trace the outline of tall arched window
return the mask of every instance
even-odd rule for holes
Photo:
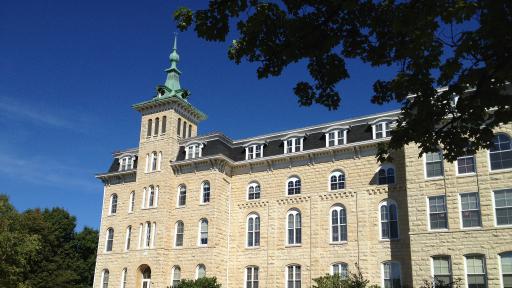
[[[113,247],[114,233],[114,229],[112,228],[108,228],[107,231],[106,240],[105,251],[108,252],[112,251]]]
[[[119,287],[123,288],[126,288],[127,286],[127,268],[125,268],[122,270],[121,279],[121,286]]]
[[[154,186],[149,186],[148,193],[148,208],[155,207],[155,205],[156,199],[155,201],[156,195]]]
[[[399,239],[398,218],[398,211],[397,204],[392,200],[386,200],[379,205],[380,216],[381,232],[381,239]]]
[[[506,252],[499,255],[500,261],[501,273],[502,281],[504,288],[507,288],[512,287],[512,252]]]
[[[172,269],[172,281],[171,288],[176,287],[180,283],[181,279],[181,270],[180,266],[174,266]]]
[[[286,288],[301,288],[301,266],[299,265],[294,264],[287,266],[286,281],[287,281]]]
[[[287,195],[296,195],[301,193],[301,182],[300,178],[293,176],[295,177],[290,177],[287,181]]]
[[[254,214],[250,214],[247,218],[247,246],[250,247],[258,247],[260,244],[260,219],[258,215],[259,214],[252,213]]]
[[[200,220],[199,225],[199,240],[198,242],[199,246],[206,246],[208,243],[208,220],[203,218],[203,219]]]
[[[206,277],[206,268],[204,264],[199,264],[196,268],[196,279],[202,278]]]
[[[142,272],[142,288],[150,288],[151,286],[151,270],[149,266],[146,266]]]
[[[341,171],[336,171],[330,174],[330,190],[333,191],[338,190],[345,189],[345,174]]]
[[[166,132],[167,118],[168,117],[164,116],[162,118],[162,123],[161,134],[165,134]]]
[[[125,250],[129,250],[130,249],[131,239],[131,235],[132,227],[131,225],[127,227],[126,232],[125,246]]]
[[[152,132],[152,119],[149,119],[147,123],[147,137],[150,137]]]
[[[395,182],[395,171],[394,167],[386,165],[384,166],[382,166],[378,171],[378,183],[379,185],[390,184],[394,184]]]
[[[129,203],[129,207],[128,211],[129,213],[133,212],[135,203],[135,191],[132,191],[130,194]]]
[[[182,133],[183,131],[182,137],[185,138],[186,138],[187,123],[185,120],[183,123],[183,129]]]
[[[347,222],[346,213],[345,209],[343,205],[337,205],[332,207],[330,211],[331,217],[331,243],[339,243],[347,241]]]
[[[112,194],[110,198],[110,200],[109,215],[111,215],[116,214],[117,210],[118,198],[117,194]]]
[[[346,279],[348,276],[348,266],[346,263],[342,262],[338,262],[331,265],[331,275],[339,275],[342,279]]]
[[[151,246],[152,227],[151,222],[150,223],[149,221],[145,223],[145,233],[144,244],[144,248],[150,248]]]
[[[245,288],[258,288],[259,286],[259,270],[258,266],[250,266],[246,267],[246,283]]]
[[[208,181],[204,181],[201,186],[201,202],[202,204],[211,202],[210,201],[210,182]]]
[[[259,183],[255,182],[253,182],[249,184],[248,189],[248,200],[251,200],[260,199],[260,195],[261,191]]]
[[[153,135],[156,136],[159,134],[159,119],[158,116],[155,120],[154,131]]]
[[[188,129],[188,136],[190,139],[192,131],[192,126],[193,125],[189,124]]]
[[[287,213],[287,244],[292,245],[297,245],[301,244],[301,215],[299,210],[293,209]]]
[[[177,205],[178,207],[182,207],[186,205],[186,195],[187,191],[186,190],[186,186],[183,184],[178,187],[178,201]]]
[[[109,280],[109,271],[108,269],[104,269],[102,273],[102,288],[108,288]]]
[[[177,135],[179,136],[181,135],[180,131],[181,133],[181,118],[178,118],[177,125]]]
[[[184,232],[184,223],[181,221],[177,221],[175,225],[175,247],[181,247],[183,246]]]
[[[506,134],[501,133],[494,136],[492,145],[489,150],[490,166],[490,170],[496,170],[512,168],[512,145],[511,138]]]
[[[158,166],[158,157],[157,152],[152,152],[151,155],[151,171],[156,171]]]
[[[488,287],[487,278],[486,268],[485,257],[484,255],[476,254],[471,255],[465,255],[466,272],[467,286],[469,288],[473,288]]]

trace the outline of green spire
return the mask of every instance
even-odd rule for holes
[[[179,62],[179,56],[177,52],[177,34],[175,33],[173,50],[169,57],[170,63],[171,63],[171,67],[165,70],[167,73],[167,78],[165,84],[165,86],[171,90],[172,91],[176,91],[181,89],[179,79],[179,77],[181,73],[177,67],[177,63]]]

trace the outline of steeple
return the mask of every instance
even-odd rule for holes
[[[170,54],[169,58],[171,65],[171,67],[165,70],[167,73],[167,78],[165,84],[166,87],[175,93],[180,90],[181,90],[179,79],[181,72],[177,67],[177,63],[179,62],[179,56],[177,52],[177,34],[175,33],[173,49],[171,54]]]

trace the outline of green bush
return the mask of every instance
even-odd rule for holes
[[[379,288],[379,285],[372,285],[368,286],[369,280],[365,279],[362,274],[360,270],[358,265],[356,263],[356,273],[349,272],[346,278],[342,277],[338,274],[332,275],[327,274],[324,276],[313,279],[314,283],[313,288]]]
[[[221,288],[221,284],[217,283],[217,281],[216,277],[204,277],[194,280],[190,280],[184,279],[176,286],[171,287],[173,288]]]

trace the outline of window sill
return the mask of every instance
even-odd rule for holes
[[[253,247],[249,246],[246,246],[245,249],[250,250],[256,250],[260,249],[260,246],[251,246]]]
[[[456,177],[467,177],[476,176],[476,173],[474,172],[470,172],[472,173],[466,173],[460,174],[456,173]]]
[[[340,193],[346,191],[346,188],[342,188],[344,189],[337,189],[335,190],[329,189],[329,192],[336,193]]]
[[[201,248],[206,248],[209,246],[206,244],[200,244],[196,247]]]
[[[302,244],[287,244],[286,243],[285,248],[291,248],[302,247]]]
[[[498,228],[512,228],[512,224],[500,225],[496,224],[495,227]]]
[[[489,174],[498,174],[503,173],[512,172],[512,168],[506,168],[504,169],[499,169],[493,170],[489,169]]]
[[[112,213],[114,214],[108,214],[107,217],[111,217],[116,216],[116,213]]]
[[[382,243],[387,242],[396,242],[400,241],[400,238],[395,238],[391,239],[381,239],[378,241]]]
[[[142,207],[141,210],[152,210],[157,208],[157,206],[154,206],[150,207]]]
[[[182,206],[176,206],[176,209],[181,209],[186,208],[186,205]]]
[[[207,203],[200,203],[199,206],[207,206],[211,203],[209,202],[205,202]]]
[[[302,196],[302,193],[298,193],[300,194],[291,194],[293,195],[286,194],[286,197],[298,197]]]
[[[434,177],[425,177],[425,181],[435,181],[444,179],[444,176],[438,176]]]
[[[348,241],[342,241],[338,242],[330,242],[329,244],[332,246],[340,246],[347,245],[348,243]]]
[[[461,227],[460,229],[464,231],[479,230],[483,228],[482,226],[475,226],[473,227]]]
[[[440,229],[428,229],[428,232],[434,233],[439,232],[447,232],[451,231],[447,228],[444,228]]]
[[[261,201],[261,198],[258,198],[254,199],[247,199],[246,201],[252,202]]]
[[[173,249],[175,249],[179,250],[184,249],[183,246],[174,246]]]

